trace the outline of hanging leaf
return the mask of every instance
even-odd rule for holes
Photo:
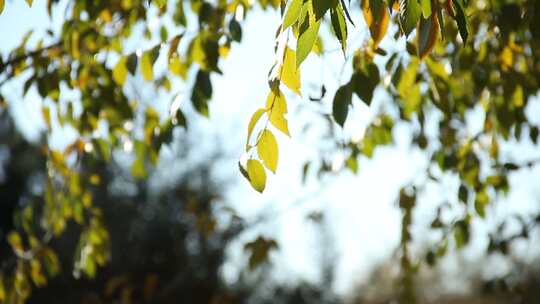
[[[296,57],[296,66],[299,67],[301,63],[305,60],[311,51],[317,39],[320,25],[320,20],[315,20],[315,18],[310,16],[304,22],[300,27],[300,32],[299,37],[297,42]]]
[[[438,37],[439,29],[438,17],[436,14],[432,14],[428,19],[421,18],[417,32],[417,42],[418,56],[423,59],[426,56],[431,52],[435,45]]]
[[[416,26],[420,18],[421,14],[421,8],[417,0],[400,0],[400,14],[399,19],[402,32],[407,36],[409,35]]]
[[[275,137],[270,130],[266,129],[262,131],[260,136],[258,140],[257,148],[257,152],[264,165],[271,171],[274,173],[276,172],[278,161],[278,145]]]
[[[0,14],[3,12],[5,4],[5,0],[0,0]]]
[[[264,168],[262,164],[257,160],[253,159],[249,159],[247,162],[247,171],[250,183],[255,190],[261,193],[264,191],[266,182],[266,173]]]
[[[26,0],[27,4],[31,7],[32,6],[33,0]]]
[[[284,57],[280,72],[280,80],[290,89],[297,94],[301,95],[300,89],[301,85],[300,78],[300,72],[296,64],[296,56],[295,52],[288,47],[286,47],[285,50]]]
[[[344,14],[343,9],[340,4],[332,8],[330,13],[331,15],[331,21],[333,30],[341,45],[345,55],[347,41],[347,37],[348,33],[347,30],[347,26]]]
[[[153,69],[152,60],[150,52],[144,52],[141,58],[141,63],[140,61],[141,66],[141,70],[143,77],[143,79],[147,81],[151,81],[153,78]]]
[[[337,91],[334,98],[333,103],[333,117],[337,124],[343,127],[347,117],[349,109],[349,105],[351,104],[352,100],[352,89],[350,83],[340,87]]]
[[[261,108],[256,111],[253,114],[249,122],[248,127],[248,132],[246,146],[246,150],[247,150],[249,146],[248,146],[251,135],[255,126],[262,116],[266,111],[266,110]]]
[[[272,89],[267,98],[266,105],[266,110],[268,111],[269,119],[272,125],[282,132],[288,136],[290,136],[288,128],[288,123],[285,115],[287,112],[287,106],[285,98],[283,94],[278,91],[277,93]]]
[[[122,86],[125,82],[127,75],[128,71],[126,65],[127,59],[128,58],[123,56],[120,59],[113,69],[113,78],[118,85]]]
[[[466,43],[468,38],[468,27],[466,17],[464,11],[462,0],[454,0],[453,3],[454,8],[456,13],[455,17],[458,27],[460,35],[463,41],[463,43]]]
[[[362,0],[362,10],[365,21],[370,31],[371,36],[374,42],[375,48],[383,38],[387,30],[389,22],[389,15],[387,6],[383,0]]]
[[[302,6],[303,0],[291,0],[284,17],[282,27],[284,31],[286,29],[293,24],[298,20]]]

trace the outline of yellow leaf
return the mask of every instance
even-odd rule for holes
[[[127,75],[128,71],[126,65],[127,59],[128,58],[123,56],[120,59],[113,69],[113,78],[118,85],[122,86],[125,82]]]
[[[1,14],[4,8],[5,2],[4,0],[0,0],[0,14]]]
[[[271,112],[269,115],[269,119],[273,126],[288,136],[290,136],[290,134],[288,128],[288,122],[286,118],[284,117],[283,113],[280,113],[276,111],[277,112]]]
[[[272,89],[268,95],[266,102],[266,108],[267,110],[276,111],[283,114],[288,112],[287,111],[287,107],[286,100],[283,94],[279,91],[277,91],[277,95]]]
[[[266,110],[261,108],[262,109],[259,109],[255,112],[253,114],[248,125],[248,133],[247,137],[246,150],[248,149],[249,140],[255,126],[259,120],[262,115],[266,112]]]
[[[141,61],[141,69],[144,80],[149,81],[153,80],[153,68],[152,63],[149,52],[145,52],[142,56]]]
[[[30,6],[32,6],[33,0],[26,0],[27,4]]]
[[[176,55],[172,57],[169,63],[169,71],[174,74],[181,77],[182,79],[186,79],[187,75],[187,69],[185,64],[181,61],[180,57]]]
[[[257,191],[261,193],[264,191],[266,182],[266,175],[265,170],[261,163],[259,161],[252,159],[251,159],[247,161],[247,171],[251,185]]]
[[[278,153],[278,145],[275,137],[270,131],[265,129],[262,132],[258,141],[257,147],[257,151],[260,158],[263,162],[266,167],[274,173],[276,172],[278,161],[279,154]]]
[[[377,7],[372,7],[370,4],[371,0],[362,0],[362,9],[364,18],[366,23],[369,28],[375,46],[377,46],[384,36],[387,30],[389,22],[389,15],[387,7],[385,3],[381,1]]]
[[[4,278],[0,277],[0,302],[5,301],[6,295],[5,287],[4,284],[3,279]],[[3,0],[0,0],[0,5],[4,4],[3,3]],[[1,10],[1,6],[0,8]]]
[[[296,56],[295,52],[288,47],[286,47],[285,50],[283,61],[279,75],[281,81],[291,90],[299,95],[301,95],[300,89],[301,85],[300,78],[300,72],[296,64]]]

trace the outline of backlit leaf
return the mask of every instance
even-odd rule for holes
[[[417,0],[400,0],[400,14],[399,18],[402,31],[407,37],[414,28],[415,28],[420,18],[421,14],[421,9],[420,5]]]
[[[121,57],[120,59],[113,69],[113,77],[116,83],[121,86],[124,84],[127,76],[128,71],[126,66],[127,58],[128,57]]]
[[[300,33],[297,43],[296,56],[296,66],[298,67],[302,63],[312,50],[315,43],[317,39],[320,25],[320,20],[315,21],[314,18],[307,18],[301,26]]]
[[[365,21],[370,31],[371,36],[376,47],[384,36],[387,30],[389,22],[389,14],[388,9],[385,3],[381,0],[362,0],[362,10]]]
[[[291,90],[299,95],[301,95],[300,89],[301,85],[300,78],[300,72],[296,64],[296,56],[295,52],[288,47],[286,47],[283,61],[280,72],[280,80]]]
[[[141,70],[143,77],[143,79],[147,81],[151,81],[153,78],[153,68],[151,55],[148,51],[142,54],[140,65],[141,63]]]
[[[258,160],[250,159],[247,162],[247,171],[249,178],[249,180],[253,188],[257,191],[261,193],[264,191],[266,182],[266,174],[265,170],[263,166]]]
[[[418,54],[420,58],[423,58],[429,54],[432,50],[436,42],[438,37],[439,29],[438,17],[436,14],[432,14],[428,19],[421,18],[418,29],[417,34],[417,42]]]
[[[256,111],[253,114],[249,122],[248,127],[247,141],[246,148],[247,150],[247,145],[248,143],[254,128],[259,120],[266,111],[266,110],[261,108]]]
[[[304,0],[291,0],[284,17],[282,26],[284,31],[286,29],[297,21],[300,14],[301,9],[303,1]]]
[[[271,131],[265,129],[262,132],[258,140],[257,148],[257,152],[264,165],[271,171],[275,173],[277,168],[278,158],[279,157],[278,152],[278,145],[275,137]]]
[[[342,47],[343,52],[345,53],[347,41],[347,26],[344,14],[343,9],[341,5],[337,5],[331,9],[331,21],[333,30],[340,43]]]

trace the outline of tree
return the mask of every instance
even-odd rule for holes
[[[265,9],[279,9],[283,18],[276,32],[276,60],[269,73],[269,93],[248,124],[246,150],[248,161],[238,165],[255,190],[261,192],[266,188],[266,171],[276,172],[279,158],[276,130],[289,136],[286,91],[301,96],[300,65],[311,52],[324,54],[319,31],[322,23],[329,23],[345,55],[352,55],[352,76],[333,95],[332,114],[323,117],[330,121],[330,137],[334,139],[335,125],[345,127],[353,98],[358,98],[376,114],[361,140],[349,139],[336,145],[346,156],[346,167],[355,172],[362,157],[371,157],[378,146],[391,144],[394,125],[399,122],[409,125],[415,134],[412,145],[424,151],[429,160],[423,180],[438,183],[449,176],[460,180],[455,199],[463,204],[440,205],[440,214],[450,207],[460,211],[452,219],[437,217],[433,222],[432,229],[441,230],[443,236],[426,258],[431,264],[451,244],[460,249],[469,242],[471,220],[486,217],[486,207],[509,191],[508,177],[512,172],[536,165],[535,158],[517,164],[498,150],[500,145],[529,137],[532,145],[537,145],[539,130],[526,110],[540,89],[540,2],[533,0],[501,0],[479,1],[457,0],[365,0],[348,2],[334,0],[280,1],[259,0],[256,4]],[[251,1],[170,1],[117,0],[113,1],[72,1],[67,6],[61,33],[49,32],[51,43],[40,42],[35,46],[27,47],[28,35],[0,63],[0,83],[24,81],[24,94],[33,87],[48,103],[42,110],[50,134],[58,123],[75,129],[78,138],[62,151],[52,149],[47,139],[43,146],[47,170],[39,200],[43,202],[43,209],[28,216],[40,219],[37,227],[11,232],[8,238],[18,261],[16,271],[3,280],[8,289],[25,290],[31,276],[35,285],[44,284],[45,278],[36,274],[45,262],[34,255],[43,251],[52,260],[52,252],[43,244],[64,234],[68,223],[74,222],[81,226],[81,246],[91,246],[95,255],[90,257],[97,267],[107,262],[108,235],[90,189],[101,182],[99,172],[86,169],[89,162],[110,160],[111,151],[130,143],[136,156],[131,168],[132,177],[144,180],[150,167],[157,162],[160,148],[169,142],[174,128],[188,126],[183,110],[177,107],[169,117],[162,117],[127,86],[128,80],[138,75],[156,90],[174,91],[184,82],[191,83],[191,103],[200,115],[209,116],[208,104],[213,97],[211,75],[222,73],[218,66],[231,48],[242,40],[242,19],[249,16],[255,4]],[[406,186],[399,195],[399,206],[403,210],[401,252],[403,298],[414,302],[414,272],[418,265],[410,250],[411,237],[410,228],[417,197],[426,182]],[[348,46],[347,33],[358,30],[350,12],[359,8],[372,36],[361,48],[351,50]],[[380,47],[382,39],[393,39],[404,47],[396,51],[388,51]],[[504,251],[507,242],[494,233],[489,250]],[[483,126],[472,133],[466,117],[475,111]],[[383,89],[388,99],[377,108],[372,102],[375,90]],[[149,42],[153,47],[143,50],[127,48],[128,41]],[[524,238],[540,218],[522,219]],[[153,32],[147,25],[148,19],[159,19],[160,29]],[[49,0],[47,6],[50,15],[60,1]],[[319,171],[328,171],[329,166],[322,160]],[[142,119],[140,128],[127,127]],[[7,108],[16,101],[6,99]],[[4,8],[4,1],[0,0],[0,13]]]

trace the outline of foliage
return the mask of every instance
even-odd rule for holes
[[[537,146],[539,130],[526,112],[527,106],[538,92],[540,77],[540,2],[533,0],[363,0],[359,1],[315,0],[259,0],[256,4],[265,9],[280,9],[282,17],[276,35],[275,62],[269,73],[269,92],[265,105],[254,113],[248,125],[246,150],[248,161],[238,166],[256,191],[262,192],[266,184],[266,170],[276,173],[279,157],[276,130],[290,137],[285,90],[302,97],[300,65],[312,53],[324,53],[319,32],[322,24],[328,23],[344,54],[352,57],[352,76],[333,95],[332,118],[340,126],[346,128],[349,109],[355,95],[376,114],[361,140],[349,140],[341,144],[348,168],[356,173],[360,156],[372,157],[378,146],[392,144],[394,126],[401,122],[414,127],[413,145],[424,151],[430,160],[425,172],[426,179],[439,182],[447,175],[459,177],[460,187],[455,191],[460,215],[451,219],[436,218],[432,228],[444,231],[437,248],[446,248],[448,242],[461,249],[470,241],[471,220],[488,216],[488,205],[509,191],[508,177],[510,173],[535,164],[534,160],[516,163],[498,151],[500,144],[528,137]],[[113,150],[131,146],[135,155],[130,171],[137,180],[147,178],[149,169],[158,162],[160,148],[171,141],[173,128],[188,126],[183,110],[178,107],[165,118],[127,87],[131,80],[139,79],[156,91],[174,92],[184,81],[192,86],[190,102],[200,115],[210,116],[208,103],[213,97],[212,76],[223,73],[218,66],[232,46],[242,40],[242,21],[253,9],[255,2],[242,0],[192,1],[140,0],[82,1],[69,2],[60,34],[51,32],[34,46],[27,45],[32,32],[21,39],[21,44],[0,61],[0,83],[19,81],[24,83],[23,95],[34,89],[44,101],[42,111],[48,130],[42,149],[46,161],[42,192],[18,212],[19,229],[11,231],[8,238],[17,262],[0,282],[0,301],[23,302],[29,295],[31,285],[41,286],[57,273],[57,259],[46,243],[61,236],[70,224],[77,224],[81,230],[74,268],[90,278],[110,259],[110,236],[103,224],[103,215],[91,190],[103,183],[98,171],[88,164],[110,161]],[[399,204],[403,212],[402,250],[403,282],[407,290],[412,290],[412,275],[418,266],[409,253],[408,244],[413,239],[409,229],[417,196],[423,185],[414,184],[400,192]],[[348,50],[348,35],[359,28],[350,13],[355,7],[359,8],[372,38],[357,50]],[[61,150],[51,147],[50,135],[58,125],[71,127],[78,138]],[[469,131],[466,116],[475,111],[480,113],[483,127],[472,135]],[[378,111],[372,103],[375,92],[382,88],[389,99]],[[391,52],[380,47],[385,39],[392,39],[404,47]],[[250,247],[274,248],[273,243],[261,238]],[[133,40],[153,46],[144,50],[128,48]],[[47,0],[47,6],[50,16],[59,0]],[[16,101],[0,96],[1,105],[9,107]],[[158,19],[159,30],[151,30],[148,20]],[[9,15],[9,8],[0,0],[0,13]],[[492,250],[503,250],[494,236]],[[413,301],[414,295],[405,293],[404,298]],[[446,250],[433,249],[442,255]],[[321,172],[329,168],[323,164]]]

